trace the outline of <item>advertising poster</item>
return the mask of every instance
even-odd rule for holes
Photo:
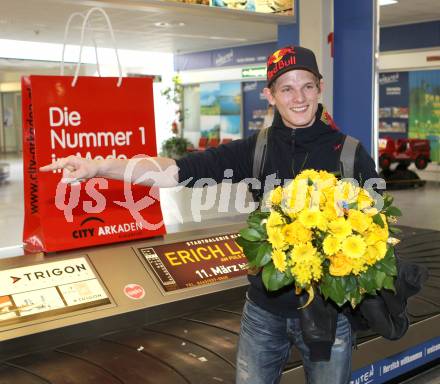
[[[180,54],[176,54],[174,63],[176,71],[183,71],[197,69],[217,67],[252,65],[264,65],[264,67],[258,67],[258,69],[263,69],[262,77],[266,78],[265,67],[267,58],[273,51],[277,49],[277,45],[273,42],[256,44],[245,46],[217,49],[208,51]],[[256,77],[256,72],[252,73],[252,77]],[[247,68],[253,71],[256,68]]]
[[[239,235],[234,233],[223,235],[152,247],[144,247],[138,249],[148,267],[152,272],[163,290],[167,292],[220,282],[234,277],[247,275],[247,260],[242,250],[234,240]]]
[[[410,97],[410,105],[409,134],[411,138],[429,139],[431,147],[431,161],[440,161],[440,150],[439,146],[440,136],[440,70],[431,70],[429,71],[419,71],[411,72],[409,77]]]
[[[221,82],[220,87],[219,101],[220,107],[221,121],[220,125],[221,129],[221,134],[220,132],[221,139],[237,139],[241,137],[241,110],[242,106],[241,85],[239,82]]]
[[[241,87],[239,82],[214,82],[212,83],[204,83],[200,85],[200,122],[201,136],[210,139],[223,139],[227,138],[234,139],[240,138],[241,126]]]
[[[0,271],[0,280],[2,284],[0,288],[0,326],[41,318],[68,313],[87,308],[110,304],[109,298],[88,261],[84,256],[78,258],[62,260],[16,268],[7,269]]]
[[[200,124],[201,136],[210,139],[214,138],[219,139],[220,135],[220,105],[219,101],[220,83],[216,82],[204,83],[200,84]]]
[[[230,9],[243,10],[255,12],[256,11],[255,0],[211,0],[211,6]]]
[[[260,129],[265,127],[268,125],[268,103],[263,93],[263,90],[266,84],[266,81],[251,81],[242,83],[243,97],[243,125],[244,137],[248,137],[250,136]]]
[[[255,0],[256,12],[265,13],[271,13],[285,15],[289,16],[293,15],[294,0]]]
[[[379,133],[380,137],[387,136],[394,138],[406,138],[408,135],[409,100],[408,72],[393,72],[391,73],[381,73],[379,76]]]
[[[208,6],[210,5],[210,1],[208,0],[169,0],[169,1],[181,3],[191,4],[204,5]]]
[[[216,7],[255,12],[260,13],[270,13],[291,16],[293,15],[293,0],[210,0],[211,6]]]
[[[440,337],[436,337],[392,356],[379,360],[369,365],[352,372],[351,379],[349,384],[384,384],[397,377],[439,358],[440,356]]]

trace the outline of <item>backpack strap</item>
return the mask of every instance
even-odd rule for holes
[[[260,130],[257,136],[254,152],[252,174],[253,178],[260,179],[262,175],[266,158],[268,137],[269,133],[270,127],[260,129]],[[254,189],[250,188],[254,201],[258,202],[262,196],[261,197],[262,193],[261,189]]]
[[[259,178],[262,174],[266,158],[268,137],[270,127],[260,129],[257,138],[254,152],[253,165],[253,169],[252,176],[255,178]]]
[[[349,135],[346,135],[341,152],[340,153],[340,157],[339,162],[340,160],[341,173],[344,178],[354,178],[354,167],[356,151],[360,141],[356,139]]]

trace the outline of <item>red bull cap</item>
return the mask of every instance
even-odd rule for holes
[[[310,50],[306,48],[298,46],[287,46],[276,51],[268,57],[267,64],[267,85],[268,87],[281,75],[291,70],[300,69],[307,70],[311,72],[321,79],[322,75],[320,74],[314,53]]]

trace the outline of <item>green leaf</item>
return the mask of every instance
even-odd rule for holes
[[[360,290],[355,290],[357,291],[350,292],[350,297],[347,297],[347,299],[350,303],[353,308],[354,308],[362,301],[363,297],[363,295],[358,291]]]
[[[330,287],[328,290],[328,297],[332,299],[338,306],[342,306],[347,300],[346,299],[346,283],[344,278],[331,276],[330,279]]]
[[[251,227],[256,228],[261,228],[261,223],[263,220],[268,218],[269,214],[269,212],[262,212],[258,210],[256,210],[250,214],[247,220],[247,224]]]
[[[389,232],[393,234],[397,234],[395,235],[402,233],[402,230],[399,228],[393,226],[389,226]]]
[[[236,243],[243,248],[243,251],[245,255],[248,260],[250,266],[257,266],[255,263],[256,257],[257,259],[258,252],[260,248],[263,244],[263,242],[255,242],[247,240],[242,237],[239,237],[235,239]]]
[[[402,216],[402,213],[400,209],[394,206],[390,206],[385,210],[385,214],[388,216]]]
[[[351,203],[350,203],[347,205],[348,209],[353,209],[357,210],[358,208],[358,204],[357,202],[353,202]]]
[[[330,287],[321,283],[319,288],[321,292],[324,297],[325,300],[327,300],[330,294]]]
[[[376,270],[374,274],[375,274],[375,280],[377,289],[381,289],[383,287],[384,281],[384,280],[387,276],[384,272]]]
[[[265,242],[259,247],[255,261],[255,265],[258,266],[262,267],[266,265],[271,259],[272,251],[272,247],[269,243]]]
[[[345,277],[346,285],[346,292],[354,292],[358,290],[358,288],[357,281],[355,277],[351,275]]]
[[[376,294],[377,285],[376,284],[375,276],[375,272],[373,268],[369,268],[364,272],[359,275],[358,280],[360,288],[361,288],[366,291],[366,293],[372,294]]]
[[[383,208],[384,210],[391,206],[394,199],[391,195],[387,194],[384,194],[383,196],[384,200],[384,204]]]
[[[383,288],[385,288],[394,291],[392,292],[396,292],[395,289],[394,282],[394,278],[390,276],[386,276],[383,282]]]
[[[377,214],[372,217],[374,223],[380,226],[380,227],[384,228],[384,226],[385,226],[383,221],[382,218],[378,212]]]
[[[280,272],[275,268],[273,263],[271,262],[264,266],[262,274],[262,279],[265,286],[268,291],[275,291],[285,286],[293,283],[294,281],[293,277],[287,275],[287,274]]]
[[[249,241],[259,241],[264,240],[264,237],[261,232],[257,230],[254,228],[247,228],[240,230],[240,232],[239,233],[241,237]]]
[[[376,268],[382,271],[388,276],[395,276],[397,275],[397,271],[396,260],[394,255],[394,251],[393,247],[390,246],[387,251],[385,257],[376,264]]]

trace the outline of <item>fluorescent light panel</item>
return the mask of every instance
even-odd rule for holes
[[[61,62],[62,44],[36,42],[0,39],[0,58],[5,58],[23,60],[29,60]],[[167,53],[140,51],[119,49],[118,51],[122,66],[131,67],[141,67],[150,72],[159,74],[164,72],[173,70],[173,53]],[[109,48],[98,48],[99,61],[101,65],[116,65],[116,59],[114,50]],[[65,53],[65,62],[70,63],[77,63],[79,58],[79,45],[67,45]],[[85,64],[96,64],[95,52],[93,47],[85,46],[83,52],[81,62]]]
[[[396,0],[379,0],[379,5],[382,6],[390,5],[398,3],[398,1]]]

